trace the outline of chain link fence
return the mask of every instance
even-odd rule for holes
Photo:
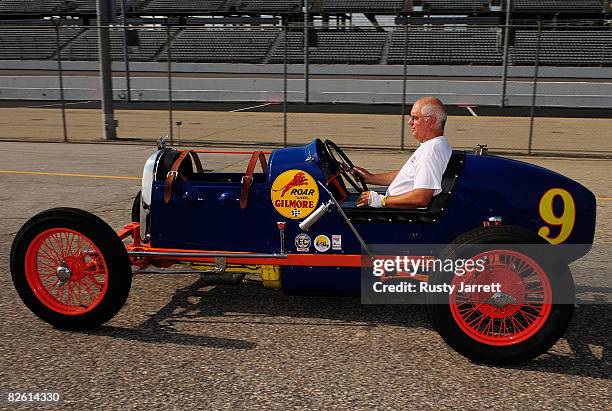
[[[260,25],[226,27],[179,25],[164,19],[151,19],[151,25],[109,27],[113,80],[114,117],[117,122],[117,135],[121,140],[152,141],[168,134],[173,144],[256,145],[282,146],[302,144],[314,138],[330,138],[343,147],[398,149],[412,149],[417,145],[406,122],[413,102],[424,95],[435,95],[450,107],[446,133],[457,148],[471,148],[478,144],[487,144],[491,150],[500,152],[611,155],[612,147],[609,137],[612,124],[612,30],[602,27],[546,25],[514,26],[458,25],[454,26],[400,25],[385,27],[345,25],[332,27]],[[0,110],[3,114],[0,139],[65,141],[104,140],[104,128],[99,103],[102,98],[98,59],[98,27],[50,20],[44,26],[0,25]]]

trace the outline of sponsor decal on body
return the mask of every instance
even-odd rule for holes
[[[335,250],[341,250],[342,248],[341,239],[341,235],[332,235],[332,249]]]
[[[299,252],[308,252],[311,244],[311,239],[308,235],[304,233],[300,233],[295,237],[295,241],[296,249]]]
[[[271,188],[271,202],[278,213],[287,218],[294,219],[301,219],[306,217],[313,212],[317,205],[319,197],[319,190],[315,179],[309,174],[301,170],[294,169],[286,171],[276,177]]]
[[[317,251],[321,252],[325,252],[329,250],[331,245],[331,242],[329,238],[325,235],[319,235],[315,238],[314,242],[314,246]]]

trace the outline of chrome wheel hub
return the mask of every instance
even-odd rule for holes
[[[70,277],[71,273],[70,269],[64,264],[60,265],[56,270],[56,275],[59,280],[63,283],[67,281]]]

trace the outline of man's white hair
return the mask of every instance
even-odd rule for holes
[[[424,103],[421,108],[421,116],[432,116],[436,118],[436,127],[443,131],[444,129],[447,118],[447,114],[444,109],[444,107],[434,103]]]

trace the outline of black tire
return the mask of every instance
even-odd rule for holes
[[[524,244],[547,244],[545,240],[529,231],[518,227],[508,226],[500,226],[475,229],[457,238],[439,257],[440,259],[451,258],[469,258],[483,248],[482,244],[516,244],[517,246],[508,247],[536,263],[549,281],[551,297],[550,310],[543,321],[536,316],[537,325],[532,328],[533,332],[525,333],[524,337],[516,339],[516,342],[510,342],[511,335],[515,330],[507,329],[508,337],[504,336],[500,325],[497,334],[494,333],[495,322],[507,324],[505,319],[490,319],[492,328],[489,336],[479,337],[478,332],[470,330],[471,315],[477,315],[480,311],[482,317],[488,317],[480,310],[474,311],[475,303],[467,304],[468,310],[477,314],[468,314],[463,320],[459,304],[451,308],[449,295],[445,293],[428,294],[427,312],[433,327],[448,344],[456,351],[475,362],[493,365],[509,365],[521,363],[532,359],[545,352],[559,340],[566,330],[573,314],[575,289],[571,273],[566,263],[555,263],[548,259],[535,254]],[[454,274],[446,272],[437,272],[428,279],[431,285],[451,284]],[[539,306],[542,312],[546,312],[543,304]],[[514,304],[522,309],[527,306]],[[505,339],[503,345],[496,343]]]
[[[18,293],[25,304],[35,315],[55,327],[66,329],[89,329],[97,327],[114,317],[125,304],[129,294],[132,277],[131,266],[127,252],[122,242],[111,227],[98,217],[85,211],[72,208],[56,208],[39,213],[24,224],[13,241],[10,262],[12,279]],[[67,277],[63,283],[59,272],[64,266],[66,271],[60,273]],[[57,260],[63,260],[55,270]]]
[[[131,211],[131,221],[134,222],[140,222],[140,209],[141,197],[142,193],[140,189],[134,199]]]

